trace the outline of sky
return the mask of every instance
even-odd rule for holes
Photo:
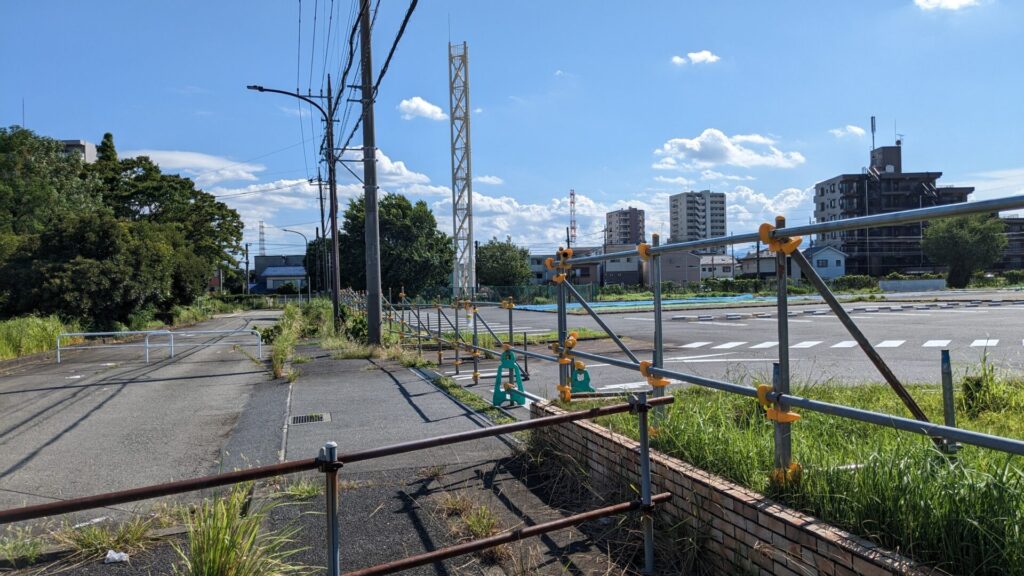
[[[891,144],[902,134],[905,171],[943,171],[940,183],[976,186],[973,200],[1024,193],[1024,73],[1016,60],[1024,53],[1024,3],[1002,0],[877,0],[858,2],[644,2],[423,0],[418,4],[378,90],[375,111],[381,190],[429,203],[443,232],[452,233],[447,44],[468,42],[475,233],[478,241],[507,237],[539,254],[564,243],[570,188],[577,193],[578,246],[601,244],[605,211],[630,206],[646,209],[647,231],[668,238],[668,195],[705,188],[727,193],[728,232],[745,234],[779,213],[800,224],[813,218],[813,183],[866,166],[871,145],[870,116],[878,116],[877,145]],[[122,156],[148,154],[164,171],[188,176],[239,212],[245,223],[245,240],[257,251],[259,221],[265,221],[267,254],[303,253],[302,239],[284,228],[314,236],[320,217],[316,178],[323,123],[318,112],[294,98],[245,90],[248,84],[320,94],[329,73],[336,87],[348,54],[348,36],[359,6],[356,0],[186,0],[170,2],[40,0],[0,3],[0,126],[23,125],[43,136],[97,142],[110,131]],[[408,7],[408,1],[382,0],[373,25],[374,77],[378,74]],[[349,89],[337,118],[338,147],[347,139],[360,109]],[[361,184],[339,167],[339,196],[342,207],[362,193]],[[357,80],[356,63],[346,83]],[[361,163],[345,163],[360,174]],[[357,131],[350,146],[362,145]]]

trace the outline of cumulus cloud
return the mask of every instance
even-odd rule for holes
[[[481,175],[473,178],[473,181],[479,183],[487,185],[500,185],[504,183],[503,179],[497,176],[489,175]]]
[[[566,75],[566,74],[563,70],[559,69],[558,69],[554,72],[554,76],[557,77],[562,77]]]
[[[749,181],[756,179],[752,176],[746,175],[742,176],[725,174],[712,170],[708,169],[701,171],[700,179],[706,181],[724,181]]]
[[[865,135],[865,130],[859,126],[851,125],[846,125],[839,128],[830,129],[828,132],[837,138],[842,138],[849,136],[861,137]]]
[[[446,120],[447,116],[440,107],[427,101],[419,96],[415,96],[409,99],[403,99],[399,104],[397,108],[402,114],[402,118],[406,120],[410,120],[416,117],[421,117],[437,121]]]
[[[681,66],[686,64],[687,60],[684,56],[674,55],[671,59],[671,63],[677,66]]]
[[[731,228],[737,226],[742,227],[765,221],[778,214],[784,214],[795,209],[808,200],[813,196],[813,188],[802,189],[793,187],[784,189],[773,196],[758,192],[749,187],[740,185],[727,193],[727,212]]]
[[[126,157],[146,156],[161,167],[164,172],[178,172],[182,175],[191,178],[201,187],[206,187],[220,182],[231,181],[254,181],[258,179],[257,173],[265,170],[265,165],[245,162],[236,162],[223,157],[197,152],[187,151],[143,149],[126,151],[122,155]]]
[[[723,165],[729,165],[743,168],[762,167],[793,168],[805,162],[804,156],[798,152],[783,152],[776,147],[773,139],[757,134],[727,136],[720,129],[708,128],[695,138],[674,138],[669,140],[654,152],[660,158],[651,166],[656,169],[667,170],[675,169],[696,170]]]
[[[693,184],[693,181],[684,177],[680,176],[676,177],[666,177],[661,175],[653,177],[655,181],[668,184],[672,184],[682,186],[688,186]]]
[[[978,4],[978,0],[914,0],[915,5],[926,11],[930,11],[938,9],[955,11]]]
[[[687,54],[691,63],[698,64],[708,64],[716,62],[720,60],[720,57],[708,50],[703,50],[696,52],[691,52]]]

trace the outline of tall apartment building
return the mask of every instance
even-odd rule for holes
[[[617,210],[606,214],[605,245],[636,245],[645,241],[645,219],[644,210],[630,207],[629,208]]]
[[[965,202],[974,187],[936,186],[936,181],[942,176],[942,172],[902,172],[902,142],[897,140],[895,146],[883,146],[873,149],[870,154],[870,165],[859,174],[843,174],[815,184],[815,221],[823,222],[932,206]],[[931,271],[932,265],[923,254],[920,243],[925,223],[912,223],[891,227],[818,234],[817,245],[831,246],[847,254],[845,270],[847,274],[883,275],[892,272]]]
[[[683,242],[727,235],[726,200],[726,193],[704,190],[679,193],[670,197],[670,242]],[[726,246],[720,246],[696,251],[707,254],[726,254]]]

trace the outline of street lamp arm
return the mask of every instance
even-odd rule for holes
[[[304,101],[316,107],[324,117],[327,120],[328,115],[324,108],[312,99],[302,95],[296,92],[292,92],[270,88],[266,88],[259,85],[248,85],[246,89],[254,90],[260,92],[270,92],[294,97]]]

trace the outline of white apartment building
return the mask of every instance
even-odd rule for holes
[[[670,197],[670,242],[683,242],[727,235],[726,206],[726,193],[704,190],[698,192],[694,191],[679,193]],[[702,253],[726,254],[726,245],[696,251]]]

